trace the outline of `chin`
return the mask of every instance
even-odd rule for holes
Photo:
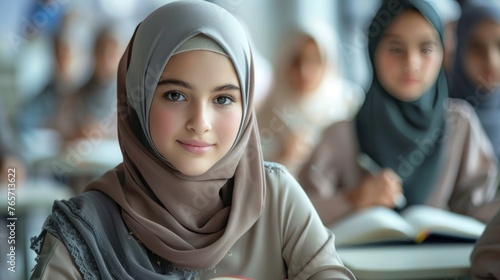
[[[198,165],[198,166],[194,163],[192,163],[187,165],[176,167],[177,170],[185,175],[194,177],[202,175],[206,173],[210,168],[211,167],[202,166]]]
[[[414,101],[420,98],[420,97],[425,93],[421,91],[416,89],[399,89],[395,91],[392,91],[397,93],[395,94],[393,94],[391,93],[392,96],[401,101],[405,102],[409,102]]]
[[[197,169],[187,168],[189,169],[179,170],[179,171],[185,175],[194,177],[203,175],[204,174],[209,170],[207,169]]]

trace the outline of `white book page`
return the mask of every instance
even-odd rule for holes
[[[407,208],[400,214],[419,232],[426,230],[432,233],[449,234],[475,238],[479,237],[485,229],[485,224],[473,218],[441,209],[423,205],[416,205]]]
[[[397,213],[390,209],[382,207],[373,207],[350,215],[330,228],[336,237],[336,244],[341,245],[350,245],[368,243],[390,241],[401,241],[412,240],[417,232]]]

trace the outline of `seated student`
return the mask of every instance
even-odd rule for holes
[[[450,96],[463,99],[469,102],[475,110],[484,129],[494,147],[496,156],[500,161],[500,49],[498,45],[500,38],[500,3],[496,1],[472,1],[464,7],[463,14],[457,25],[457,50],[450,85]]]
[[[500,262],[500,210],[489,222],[483,233],[477,242],[471,255],[471,272],[474,279],[500,279],[500,266],[498,265]]]
[[[282,43],[279,52],[274,85],[259,109],[257,115],[261,137],[262,147],[265,160],[274,161],[284,165],[295,176],[307,159],[320,138],[322,130],[333,122],[347,119],[353,115],[360,107],[364,98],[364,93],[361,87],[357,86],[343,78],[343,72],[341,51],[337,46],[339,41],[335,38],[332,28],[323,22],[313,21],[296,26]]]
[[[113,31],[116,31],[111,26],[100,29],[96,36],[93,48],[93,71],[88,81],[73,94],[66,96],[58,109],[58,116],[56,120],[56,127],[65,142],[69,142],[88,138],[88,131],[99,129],[102,122],[111,122],[116,115],[116,75],[118,62],[122,51],[119,38]],[[100,130],[104,138],[112,140],[117,140],[116,127],[114,129],[110,128],[106,131]]]
[[[33,240],[32,247],[40,254],[32,278],[37,279],[207,279],[230,275],[256,279],[354,279],[352,273],[344,267],[336,252],[333,234],[325,228],[306,195],[290,174],[280,165],[263,162],[253,105],[253,65],[250,48],[243,29],[231,14],[217,5],[203,1],[176,1],[158,8],[139,24],[119,64],[118,77],[118,131],[124,162],[89,185],[84,193],[68,200],[55,202],[53,212],[47,219],[40,236]]]
[[[493,202],[496,190],[494,186],[498,169],[492,148],[474,112],[466,102],[447,98],[448,94],[446,80],[442,66],[443,58],[443,44],[438,15],[426,1],[384,1],[369,27],[369,54],[374,76],[364,103],[354,119],[335,124],[326,129],[323,138],[300,174],[298,180],[310,197],[324,223],[330,226],[354,211],[373,206],[395,207],[398,196],[404,193],[408,205],[424,204],[471,216],[487,222],[500,207],[499,201]],[[372,175],[358,165],[359,154],[367,154],[383,170]],[[386,18],[390,12],[390,24],[381,24],[381,18]]]

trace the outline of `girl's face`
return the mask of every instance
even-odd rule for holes
[[[433,25],[426,20],[419,12],[408,10],[403,12],[393,20],[382,36],[375,52],[375,70],[382,86],[394,97],[402,101],[412,101],[418,99],[433,85],[436,80],[442,64],[443,58],[442,46],[439,39],[439,36]]]
[[[488,20],[486,20],[476,25],[471,33],[471,37],[466,48],[464,59],[465,70],[469,78],[477,87],[491,89],[500,86],[500,26],[498,23]]]
[[[238,133],[243,113],[240,86],[235,70],[229,58],[220,54],[209,51],[189,51],[172,56],[166,66],[157,86],[151,107],[150,116],[150,128],[152,140],[157,150],[179,171],[187,175],[194,176],[202,175],[227,154],[235,141]]]
[[[325,66],[322,60],[319,48],[316,42],[309,38],[302,42],[297,51],[292,57],[290,61],[288,77],[289,75],[289,80],[295,89],[302,94],[306,94],[315,90],[319,85],[323,77]]]

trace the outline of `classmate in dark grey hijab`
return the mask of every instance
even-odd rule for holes
[[[250,48],[243,29],[232,15],[216,5],[202,1],[176,1],[159,8],[147,17],[138,27],[120,63],[118,78],[118,131],[124,162],[88,186],[83,194],[69,200],[56,202],[42,233],[32,244],[40,256],[32,278],[38,279],[210,279],[229,275],[255,279],[355,279],[350,271],[344,267],[335,250],[333,234],[325,228],[306,195],[290,174],[280,165],[263,162],[253,105],[253,65]]]
[[[443,69],[443,40],[439,16],[427,1],[419,0],[383,1],[367,32],[369,42],[368,49],[374,75],[364,103],[354,120],[333,125],[326,129],[323,138],[299,176],[299,182],[309,195],[325,224],[331,226],[349,214],[361,209],[376,206],[395,208],[397,199],[404,192],[408,205],[423,204],[474,217],[484,222],[489,220],[500,207],[500,202],[494,201],[498,169],[492,148],[474,112],[466,102],[448,98],[447,84]],[[373,160],[380,170],[371,170],[372,175],[361,167],[357,160],[360,154],[365,154]]]

